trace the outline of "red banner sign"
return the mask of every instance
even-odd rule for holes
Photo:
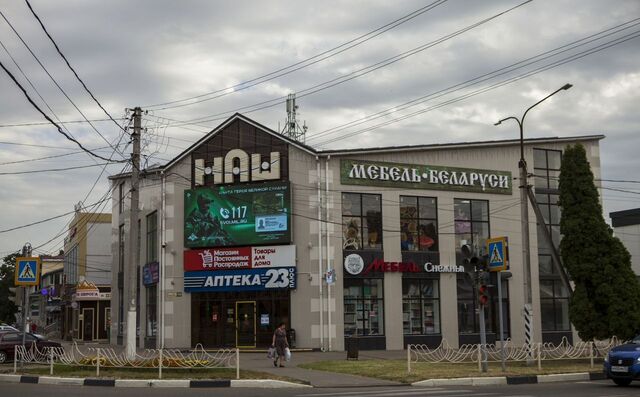
[[[291,245],[285,246],[273,246],[222,248],[200,249],[188,250],[184,251],[184,271],[200,271],[207,270],[211,271],[222,270],[232,270],[258,268],[273,267],[295,267],[295,246]]]

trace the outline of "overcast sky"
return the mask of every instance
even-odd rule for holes
[[[144,147],[148,165],[166,162],[236,111],[276,130],[287,118],[282,98],[292,92],[298,92],[299,119],[308,125],[307,144],[320,148],[335,148],[438,143],[518,138],[517,124],[493,125],[500,118],[517,114],[569,81],[575,87],[560,93],[527,115],[525,135],[531,137],[601,134],[602,179],[639,181],[640,67],[640,1],[536,0],[513,9],[524,1],[504,0],[466,1],[299,1],[76,1],[30,0],[32,6],[75,70],[107,111],[120,122],[126,107],[146,108]],[[45,121],[6,74],[0,69],[0,231],[73,211],[74,204],[84,200],[87,205],[101,200],[109,190],[107,175],[118,173],[123,165],[98,166],[104,162],[81,152],[50,125],[14,126]],[[66,121],[84,120],[75,106],[90,120],[107,118],[63,62],[23,0],[4,1],[0,10],[52,76],[53,82],[4,20],[0,18],[0,61],[13,73],[35,101],[52,119]],[[0,255],[19,250],[27,240],[41,253],[55,253],[62,248],[62,237],[53,238],[66,230],[71,214],[42,224],[0,234]],[[87,122],[66,124],[67,130],[85,146],[108,158],[123,159],[106,145],[117,143],[121,132],[112,121],[94,121],[95,131]],[[603,190],[605,212],[640,207],[640,183],[602,182],[605,187],[621,190]],[[422,8],[422,12],[396,26],[387,25]],[[392,28],[375,35],[362,36],[385,26]],[[372,120],[365,118],[383,111],[390,112]],[[84,166],[88,167],[61,171],[48,170]],[[130,152],[123,139],[120,151]],[[298,66],[269,75],[294,64]]]

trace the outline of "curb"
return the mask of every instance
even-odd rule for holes
[[[475,386],[498,385],[508,385],[531,384],[561,382],[598,380],[603,380],[607,378],[602,372],[587,372],[585,373],[551,374],[547,375],[517,376],[491,377],[450,378],[446,379],[430,379],[411,383],[411,386],[422,387],[453,386]]]
[[[0,382],[15,383],[43,384],[48,385],[69,385],[103,387],[123,387],[138,388],[142,387],[165,388],[215,388],[228,387],[251,388],[309,388],[314,386],[278,380],[263,379],[251,380],[242,380],[206,379],[201,380],[177,379],[163,380],[159,379],[114,379],[92,378],[77,378],[4,374],[0,374]]]

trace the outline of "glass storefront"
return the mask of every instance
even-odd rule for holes
[[[192,293],[191,298],[192,321],[191,330],[191,346],[201,344],[205,347],[223,347],[264,348],[271,345],[273,331],[279,322],[283,322],[290,328],[290,294],[288,290],[273,290],[275,291],[243,292],[214,292]]]

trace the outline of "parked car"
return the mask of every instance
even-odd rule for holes
[[[14,327],[10,325],[4,324],[0,324],[0,332],[3,331],[13,331],[17,332],[19,330]]]
[[[627,386],[635,379],[640,379],[640,334],[631,341],[622,345],[613,348],[604,359],[604,371],[607,377],[613,380],[614,383],[620,386]]]
[[[13,331],[2,331],[0,334],[0,363],[2,363],[13,360],[16,345],[22,345],[23,337],[24,333]],[[40,338],[35,335],[27,332],[24,337],[25,341],[25,346],[29,347],[34,343],[39,350],[43,350],[48,347],[61,347],[60,343]]]

